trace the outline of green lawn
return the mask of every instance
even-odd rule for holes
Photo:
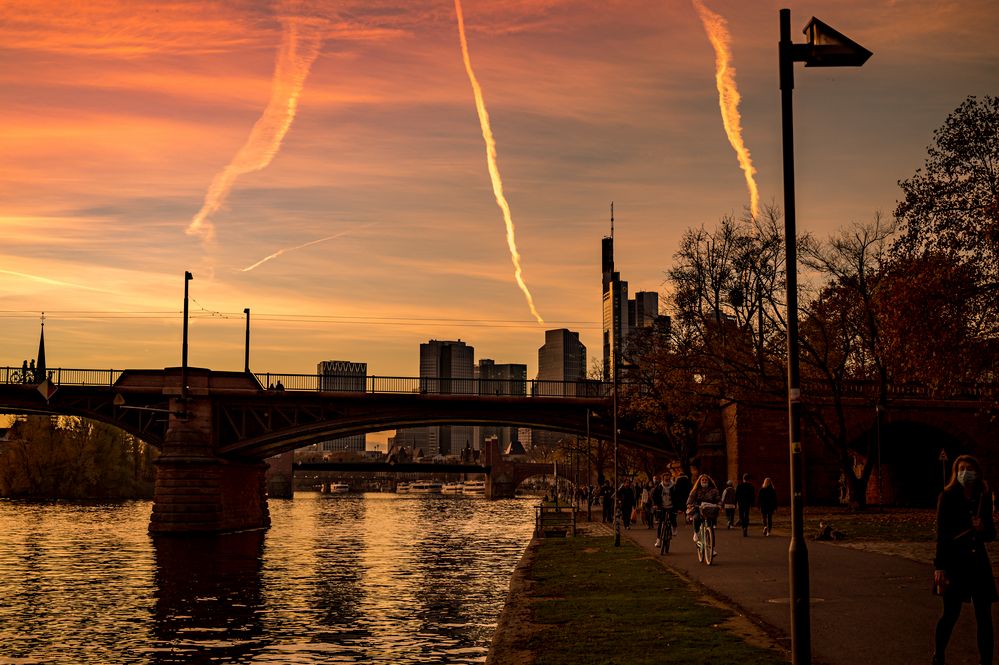
[[[828,508],[808,507],[805,512],[804,534],[809,539],[818,532],[820,522],[831,524],[833,528],[844,533],[847,541],[866,542],[922,542],[935,540],[935,511],[931,509],[869,508],[864,511],[852,511],[848,508],[832,507]],[[774,518],[774,528],[790,532],[790,509],[786,506],[781,506]],[[753,511],[752,522],[757,528],[760,523],[759,512]]]
[[[692,587],[659,564],[656,559],[627,540],[615,549],[612,537],[580,537],[563,539],[546,539],[541,542],[529,576],[536,583],[532,592],[534,621],[543,627],[531,640],[530,647],[538,656],[536,664],[657,664],[665,662],[688,663],[738,663],[748,665],[766,665],[789,662],[781,652],[750,645],[721,625],[734,615],[728,611],[702,601]]]

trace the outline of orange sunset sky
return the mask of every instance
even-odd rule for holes
[[[545,325],[536,323],[515,280],[503,222],[487,173],[483,138],[461,53],[453,1],[381,0],[308,2],[99,0],[53,2],[8,0],[0,5],[0,333],[1,364],[17,365],[36,353],[40,311],[45,311],[48,366],[125,368],[179,366],[184,270],[193,271],[190,363],[215,369],[242,369],[244,306],[252,309],[251,367],[258,372],[308,373],[323,359],[365,361],[371,374],[415,376],[421,341],[460,338],[475,346],[477,359],[527,363],[533,377],[545,328],[578,329],[592,359],[600,350],[600,238],[608,231],[609,203],[615,201],[617,266],[633,290],[663,290],[663,276],[684,230],[748,208],[747,183],[722,125],[715,82],[715,52],[691,0],[464,0],[469,55],[488,108],[526,282]],[[782,202],[777,68],[778,8],[790,6],[795,36],[813,14],[875,52],[863,69],[795,69],[798,230],[822,234],[895,208],[899,181],[922,165],[933,132],[967,95],[999,94],[999,10],[994,0],[858,0],[776,3],[741,0],[703,0],[703,6],[726,19],[739,93],[742,132],[764,203]],[[191,223],[223,185],[229,189],[198,229]]]

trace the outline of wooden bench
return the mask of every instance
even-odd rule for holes
[[[576,531],[575,512],[571,506],[563,506],[559,507],[543,505],[536,507],[536,527],[535,534],[539,537],[565,537],[570,534],[574,537]]]

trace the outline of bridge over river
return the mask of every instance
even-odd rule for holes
[[[537,428],[605,439],[612,438],[613,386],[599,382],[518,381],[410,378],[406,377],[354,377],[339,384],[322,375],[261,374],[178,367],[161,369],[47,369],[43,375],[19,368],[0,368],[0,412],[82,416],[115,425],[159,448],[151,532],[214,532],[266,527],[269,523],[264,474],[267,458],[320,441],[362,433],[431,425],[502,425]],[[481,471],[487,474],[487,497],[510,496],[522,478],[537,472],[504,459],[497,449],[485,451]],[[619,429],[619,442],[655,450],[658,442],[650,435]]]

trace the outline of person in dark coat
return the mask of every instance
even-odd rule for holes
[[[692,483],[689,477],[685,474],[681,473],[675,480],[673,484],[671,498],[673,506],[680,508],[686,506],[687,500],[692,489]],[[674,527],[674,535],[676,531]]]
[[[631,485],[631,481],[626,479],[621,487],[618,491],[618,497],[619,507],[621,511],[623,525],[626,529],[630,529],[630,524],[631,512],[635,506],[636,498],[634,490]]]
[[[983,478],[981,466],[973,456],[961,455],[953,463],[951,479],[939,496],[937,512],[937,544],[934,562],[934,589],[943,599],[943,613],[936,626],[933,665],[943,665],[945,650],[964,603],[973,602],[976,620],[978,649],[981,665],[993,665],[994,631],[992,621],[992,605],[999,597],[985,544],[994,540],[996,536],[991,495]]]
[[[605,480],[600,492],[602,512],[602,521],[606,523],[611,523],[614,519],[613,511],[614,499],[613,501],[614,491],[609,480]]]
[[[744,473],[741,481],[736,489],[736,502],[739,514],[739,524],[743,531],[744,536],[748,535],[749,516],[751,509],[755,504],[755,488],[751,482],[749,473]]]
[[[764,528],[764,535],[767,536],[771,534],[772,528],[773,515],[777,507],[777,495],[770,478],[766,478],[763,483],[758,495],[759,508],[762,516]]]
[[[736,501],[736,493],[733,481],[728,480],[722,493],[721,500],[726,516],[727,523],[726,528],[731,529],[735,523]]]

